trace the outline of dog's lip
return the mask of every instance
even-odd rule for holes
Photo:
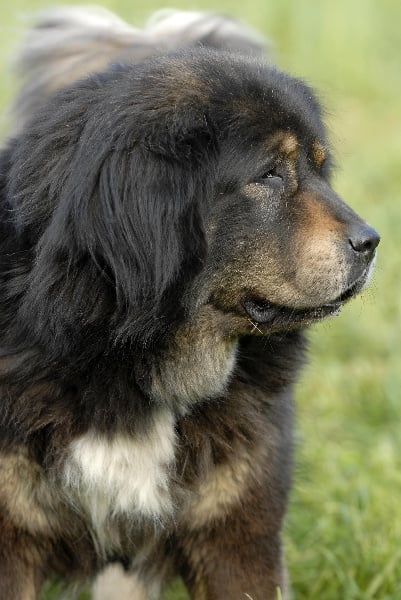
[[[295,323],[306,323],[322,319],[328,316],[333,316],[339,313],[342,303],[334,301],[320,306],[304,309],[298,309],[280,305],[267,301],[254,298],[248,298],[243,302],[243,306],[249,318],[257,324],[262,324],[280,325]]]
[[[360,276],[335,299],[321,305],[315,307],[305,308],[296,308],[284,305],[278,305],[266,299],[261,299],[255,296],[248,296],[244,298],[242,304],[249,318],[258,324],[273,324],[286,321],[288,323],[308,323],[325,318],[325,317],[338,315],[343,304],[357,294],[364,286],[369,274],[369,267]]]

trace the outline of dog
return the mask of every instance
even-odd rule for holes
[[[180,574],[194,600],[240,599],[271,600],[288,595],[280,535],[291,482],[293,401],[292,388],[305,358],[305,332],[311,324],[338,314],[343,304],[362,290],[372,273],[379,236],[330,187],[332,161],[320,106],[313,91],[303,82],[280,71],[266,61],[260,42],[240,26],[215,15],[164,14],[156,37],[151,27],[141,34],[109,15],[68,9],[48,15],[34,31],[23,55],[26,79],[16,103],[17,129],[0,154],[0,539],[0,600],[35,600],[45,579],[55,574],[73,583],[92,579],[109,564],[120,563],[131,576],[133,599],[158,599],[169,579]]]

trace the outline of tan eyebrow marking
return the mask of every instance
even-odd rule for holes
[[[321,167],[326,158],[326,151],[322,144],[317,140],[315,140],[312,145],[311,156],[311,157],[313,161],[319,169]]]
[[[293,160],[295,160],[297,154],[298,146],[298,141],[295,135],[291,134],[284,134],[280,146],[280,151],[287,157]]]

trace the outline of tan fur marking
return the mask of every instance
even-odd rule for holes
[[[237,341],[230,338],[225,326],[223,316],[213,306],[207,305],[202,307],[196,316],[179,330],[174,343],[170,349],[154,367],[152,371],[152,396],[161,401],[171,400],[185,406],[199,399],[214,397],[224,392],[227,385],[235,364]]]
[[[251,471],[249,457],[244,455],[244,457],[238,459],[232,464],[219,465],[209,472],[205,479],[200,483],[196,492],[196,496],[189,509],[185,519],[192,527],[201,527],[216,519],[223,518],[234,507],[239,504],[246,490]]]
[[[0,455],[0,480],[2,484],[0,491],[0,499],[12,517],[14,524],[31,533],[49,534],[58,528],[58,523],[57,513],[54,509],[55,504],[48,481],[47,481],[41,468],[27,457],[27,453],[22,449],[17,453],[6,455]]]
[[[275,152],[280,158],[295,160],[298,152],[299,144],[297,137],[292,133],[280,130],[267,137],[263,146],[268,153]]]
[[[311,193],[302,193],[299,198],[303,203],[307,220],[307,221],[302,228],[302,234],[308,237],[311,235],[320,242],[322,240],[327,240],[331,234],[337,235],[343,232],[343,225],[333,217],[315,195]]]
[[[37,592],[33,579],[27,578],[27,580],[24,584],[23,591],[22,589],[21,595],[18,600],[35,600],[37,597]]]
[[[295,135],[286,133],[282,135],[282,139],[280,145],[280,151],[283,155],[292,160],[296,159],[298,148],[298,141]]]
[[[326,158],[326,152],[322,144],[317,140],[315,140],[312,145],[312,149],[311,156],[313,161],[319,169],[321,167]]]
[[[300,258],[295,279],[295,284],[309,291],[311,305],[329,301],[335,299],[342,291],[347,277],[346,262],[343,258],[337,242],[342,237],[343,225],[333,217],[313,194],[304,194],[299,198],[303,203],[305,214],[305,220],[299,232],[297,245]]]

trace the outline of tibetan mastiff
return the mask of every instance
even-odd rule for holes
[[[331,157],[319,103],[309,86],[267,64],[258,39],[235,23],[217,15],[167,13],[143,31],[135,30],[107,13],[68,9],[47,14],[28,39],[21,60],[25,80],[16,103],[17,128],[0,155],[0,600],[34,600],[46,578],[55,573],[69,581],[88,581],[113,561],[122,564],[131,577],[132,599],[159,599],[167,580],[179,573],[195,600],[264,600],[287,596],[280,535],[291,478],[292,420],[292,387],[303,361],[305,328],[336,313],[366,285],[380,237],[330,188]]]

